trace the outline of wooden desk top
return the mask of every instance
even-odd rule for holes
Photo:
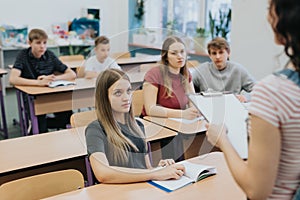
[[[15,85],[15,88],[25,93],[32,95],[39,95],[53,93],[70,91],[75,90],[87,89],[91,89],[95,88],[95,79],[91,79],[80,78],[76,79],[75,80],[76,85],[63,86],[55,87],[55,88],[36,86],[27,86]]]
[[[148,142],[158,140],[169,137],[172,137],[177,135],[177,132],[171,130],[158,125],[145,120],[140,118],[137,118],[137,120],[141,121],[144,125],[146,137],[146,141]]]
[[[177,135],[177,132],[171,130],[158,125],[145,120],[141,118],[135,118],[144,124],[146,140],[147,142],[152,141],[159,140],[165,138],[175,136]],[[80,120],[82,123],[78,124],[80,125],[78,126],[83,125],[82,129],[80,129],[79,136],[84,137],[85,137],[85,134],[83,133],[86,127],[86,126],[82,124],[88,124],[95,120],[96,120],[96,116],[95,112],[92,116],[90,113],[86,114],[83,112],[82,111],[82,115],[79,117],[82,118],[87,117],[87,119],[84,119],[84,122],[81,118]],[[76,118],[75,121],[80,119]]]
[[[193,123],[188,124],[181,122],[169,119],[170,118],[165,118],[155,117],[145,116],[144,119],[151,122],[155,123],[159,125],[184,134],[193,134],[201,132],[206,131],[205,124],[206,123],[202,120],[197,121]]]
[[[91,200],[102,199],[120,199],[141,200],[139,199],[148,200],[156,200],[163,199],[161,200],[178,199],[206,199],[213,200],[217,199],[228,200],[239,200],[246,199],[245,195],[235,182],[226,164],[223,153],[219,152],[215,152],[190,159],[193,162],[216,166],[217,170],[217,175],[212,176],[198,182],[172,192],[168,193],[155,187],[146,182],[130,184],[99,184],[75,191],[47,198],[47,200],[77,200],[87,199]]]
[[[0,141],[0,152],[2,152],[0,155],[0,173],[3,173],[25,168],[44,164],[67,159],[86,155],[87,153],[83,127],[73,129],[68,129],[47,133],[10,139]]]
[[[38,95],[54,93],[71,91],[74,90],[91,89],[95,88],[96,80],[95,78],[92,79],[78,78],[75,81],[76,85],[62,86],[57,87],[53,88],[37,86],[27,86],[15,85],[15,88],[25,93],[32,95]],[[144,71],[140,72],[136,71],[132,71],[134,72],[129,72],[127,73],[130,79],[131,83],[139,83],[143,82],[144,77],[145,73]]]
[[[85,135],[85,127],[77,127],[79,128],[68,129],[52,132],[23,137],[16,138],[0,141],[0,162],[0,174],[3,173],[25,168],[67,159],[75,157],[87,155]],[[142,123],[145,125],[146,139],[148,141],[152,141],[177,135],[177,133],[173,131],[141,119]]]
[[[158,55],[153,56],[149,55],[150,56],[142,56],[126,58],[120,58],[115,61],[120,65],[133,64],[145,63],[158,62],[160,59],[160,55],[156,56]]]

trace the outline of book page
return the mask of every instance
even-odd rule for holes
[[[185,166],[186,172],[180,179],[176,180],[172,179],[173,180],[155,181],[150,181],[149,183],[155,186],[168,192],[170,192],[176,190],[185,186],[203,179],[211,175],[216,174],[216,168],[212,166],[204,165],[193,163],[186,161],[180,161],[182,162],[178,162],[178,164],[182,164]]]
[[[190,178],[195,182],[196,182],[206,177],[206,175],[211,175],[216,174],[216,168],[212,166],[204,165],[193,163],[187,161],[183,161],[180,163],[184,165],[186,169],[186,174],[184,175]]]
[[[75,85],[75,82],[63,80],[56,80],[58,81],[54,81],[50,82],[49,87],[54,88],[55,87],[62,86],[71,85]]]

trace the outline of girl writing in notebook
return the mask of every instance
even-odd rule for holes
[[[276,43],[283,46],[286,54],[290,59],[286,68],[278,73],[270,75],[265,78],[255,86],[252,96],[252,102],[249,108],[249,153],[247,162],[243,161],[238,155],[228,139],[224,126],[212,124],[210,125],[207,133],[208,139],[212,144],[216,144],[224,153],[229,167],[235,180],[247,195],[249,199],[292,199],[300,185],[300,79],[300,31],[299,27],[300,21],[299,13],[300,9],[300,0],[269,0],[268,20],[274,32]]]
[[[159,65],[151,69],[147,72],[144,78],[145,81],[143,85],[144,95],[144,109],[142,115],[147,116],[168,117],[177,118],[194,119],[199,116],[198,110],[194,107],[189,105],[189,101],[186,94],[191,93],[195,93],[191,75],[186,66],[187,56],[185,45],[181,39],[175,36],[169,36],[164,42],[162,46],[161,57],[161,61]]]
[[[198,110],[190,104],[187,95],[189,93],[195,93],[191,75],[186,65],[187,59],[187,55],[186,48],[182,40],[178,37],[174,36],[169,36],[163,43],[161,53],[161,60],[157,67],[154,67],[147,72],[144,78],[143,90],[144,98],[144,108],[141,116],[167,117],[168,118],[182,118],[190,120],[194,119],[200,116]],[[183,160],[183,149],[181,136],[179,135],[178,137],[161,140],[162,154],[163,158],[172,158],[178,161]]]
[[[174,164],[174,160],[170,159],[160,161],[158,165],[167,167],[154,170],[151,165],[145,140],[145,136],[143,132],[143,125],[134,118],[131,107],[131,102],[132,92],[129,78],[123,71],[116,69],[107,69],[99,74],[96,82],[95,99],[95,106],[97,119],[86,127],[86,140],[89,157],[93,171],[98,181],[104,183],[125,183],[138,182],[150,180],[155,180],[178,179],[183,175],[185,170],[183,165]]]

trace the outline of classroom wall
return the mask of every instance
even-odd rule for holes
[[[268,0],[232,0],[232,21],[231,44],[231,60],[238,62],[244,65],[254,77],[258,80],[278,69],[286,61],[286,57],[282,54],[277,60],[276,56],[284,49],[274,43],[274,36],[271,28],[267,20],[268,4]]]
[[[93,7],[100,8],[100,15],[101,19],[100,24],[101,34],[108,35],[111,39],[111,52],[122,51],[127,51],[128,47],[128,1],[124,0],[84,0],[46,0],[42,1],[38,0],[25,0],[27,1],[11,0],[5,1],[1,0],[0,13],[0,24],[9,24],[18,25],[27,24],[29,28],[40,27],[49,30],[52,23],[62,22],[72,20],[77,17],[81,17],[82,8]],[[273,41],[273,34],[266,18],[268,5],[268,0],[232,0],[232,7],[233,11],[232,18],[231,47],[231,59],[244,65],[254,77],[258,80],[271,73],[281,65],[286,60],[285,56],[281,56],[278,63],[275,57],[282,51],[282,47],[275,45]]]
[[[42,28],[48,31],[52,30],[50,25],[63,22],[71,21],[75,18],[81,17],[83,8],[100,8],[100,33],[109,36],[111,39],[111,51],[127,51],[128,35],[127,36],[128,22],[128,1],[120,0],[72,0],[28,0],[24,1],[16,0],[1,0],[0,13],[0,24],[23,25],[28,25],[29,28]]]

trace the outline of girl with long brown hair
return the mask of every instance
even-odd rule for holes
[[[107,69],[99,74],[96,82],[95,101],[95,106],[97,119],[86,127],[86,140],[89,157],[93,171],[98,181],[104,183],[126,183],[153,180],[178,179],[184,174],[184,167],[174,163],[173,159],[161,160],[158,165],[167,167],[159,169],[153,169],[150,162],[142,124],[134,119],[131,107],[131,98],[132,92],[129,78],[123,71],[116,69]]]

